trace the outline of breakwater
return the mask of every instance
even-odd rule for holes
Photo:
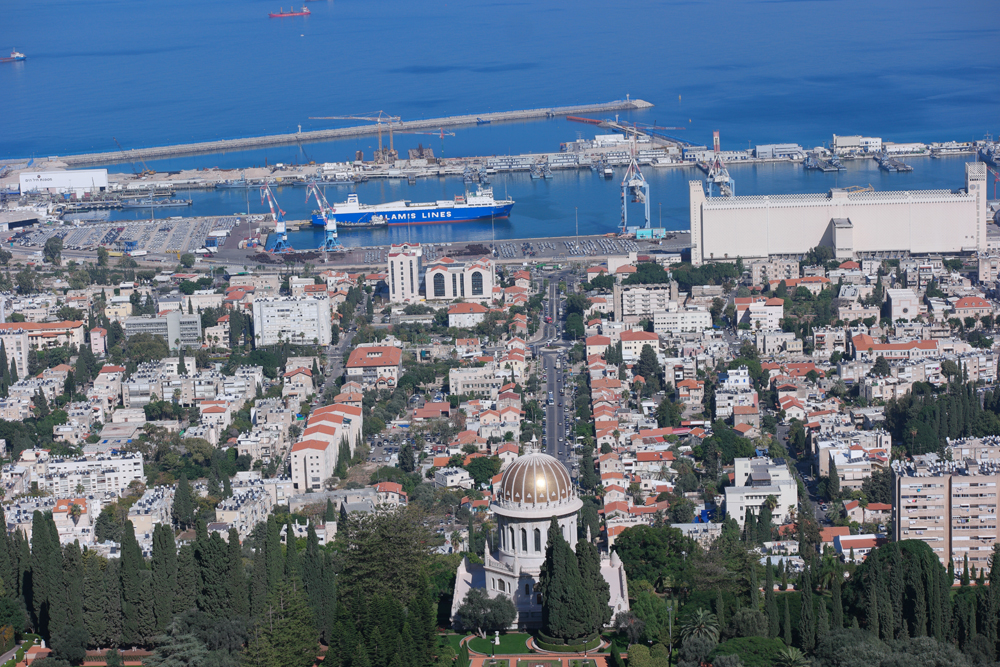
[[[133,149],[127,151],[92,153],[57,157],[69,167],[95,166],[131,161],[160,159],[214,153],[255,149],[273,146],[324,141],[362,136],[370,136],[389,129],[388,125],[369,125],[272,135]],[[588,113],[642,109],[652,107],[651,103],[638,99],[627,99],[595,104],[544,108],[452,116],[447,117],[396,122],[391,125],[392,131],[415,130],[474,125],[481,121],[506,122]]]

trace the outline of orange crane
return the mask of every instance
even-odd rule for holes
[[[398,116],[392,116],[380,110],[364,114],[326,117],[309,117],[310,120],[362,120],[376,123],[378,138],[378,152],[376,155],[376,161],[381,163],[395,160],[397,154],[393,146],[393,123],[398,123],[402,119]],[[383,123],[386,124],[389,134],[390,145],[387,152],[383,150],[382,141],[382,131]]]

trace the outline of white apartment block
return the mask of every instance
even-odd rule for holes
[[[307,344],[330,345],[332,333],[330,302],[326,299],[286,297],[273,297],[255,300],[252,305],[252,312],[256,341],[258,345],[274,345],[285,341]]]
[[[143,458],[139,452],[72,459],[50,459],[44,463],[44,473],[37,476],[38,489],[48,491],[59,498],[73,495],[90,495],[109,492],[120,496],[132,481],[144,481]],[[78,492],[82,486],[82,493]]]
[[[129,338],[137,334],[146,333],[163,338],[171,350],[181,347],[201,347],[201,320],[199,315],[182,313],[177,311],[172,311],[161,317],[138,316],[125,318],[125,335]]]
[[[894,531],[896,540],[915,539],[926,541],[945,567],[951,559],[957,572],[961,572],[966,555],[970,565],[980,569],[988,567],[994,544],[1000,538],[997,521],[997,484],[1000,479],[1000,467],[993,461],[979,462],[972,460],[950,462],[919,459],[913,462],[893,462],[895,496],[895,512]]]
[[[2,328],[0,331],[0,340],[7,355],[8,363],[15,361],[19,379],[27,376],[27,355],[29,348],[29,342],[28,333],[25,329],[17,328]]]
[[[387,279],[391,303],[411,303],[419,300],[419,293],[423,276],[422,267],[422,249],[420,244],[392,244],[388,256],[388,275]]]
[[[626,318],[633,318],[637,319],[653,317],[655,313],[670,311],[670,302],[678,300],[678,284],[673,280],[671,283],[658,285],[624,285],[616,284],[614,288],[614,304],[615,320],[622,321]]]
[[[759,516],[761,509],[769,497],[773,496],[777,502],[772,512],[773,521],[777,524],[783,523],[788,515],[788,509],[797,507],[797,486],[783,459],[773,460],[765,457],[735,458],[735,469],[734,486],[725,488],[726,513],[743,527],[747,508],[750,508],[754,515]]]
[[[669,334],[685,332],[698,332],[712,327],[711,313],[707,310],[700,308],[689,308],[687,309],[653,313],[653,329],[656,334]]]
[[[777,298],[753,297],[735,297],[736,319],[738,324],[749,326],[751,330],[772,330],[781,328],[780,322],[783,317],[784,300]]]
[[[454,368],[449,371],[449,390],[451,394],[476,396],[489,398],[495,401],[499,395],[499,391],[504,382],[504,378],[497,375],[496,368],[494,362],[488,362],[483,367],[465,368]]]

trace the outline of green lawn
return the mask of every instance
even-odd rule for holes
[[[456,634],[449,634],[439,637],[439,639],[443,644],[450,645],[456,655],[461,651],[460,642],[464,635]]]
[[[533,659],[529,660],[518,660],[517,667],[561,667],[561,660],[550,660]]]
[[[569,661],[569,667],[596,667],[596,661],[592,659],[573,659]]]
[[[484,638],[476,637],[470,641],[469,648],[480,653],[488,655],[492,653],[499,654],[525,654],[529,653],[526,643],[529,635],[520,633],[500,634],[500,645],[495,645],[491,644],[493,637]]]

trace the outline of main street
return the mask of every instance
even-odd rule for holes
[[[543,394],[541,398],[545,403],[546,420],[544,434],[543,451],[559,459],[569,471],[574,468],[572,443],[568,442],[567,426],[574,413],[571,397],[562,395],[565,384],[565,371],[568,343],[562,340],[562,324],[561,320],[562,298],[558,290],[558,283],[568,275],[568,271],[563,271],[548,275],[547,303],[542,312],[543,342],[548,344],[534,348],[540,355],[544,372]],[[543,320],[550,319],[551,323]],[[565,402],[570,401],[569,407]]]

